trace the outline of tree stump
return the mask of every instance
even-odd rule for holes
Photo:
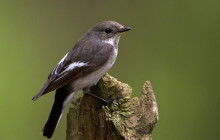
[[[154,127],[158,120],[158,110],[156,101],[155,96],[152,89],[151,83],[148,81],[145,82],[142,89],[142,93],[140,97],[131,97],[132,90],[130,86],[126,84],[119,81],[110,75],[106,74],[97,84],[97,85],[91,88],[91,92],[96,95],[104,99],[113,99],[117,98],[121,96],[121,98],[111,104],[104,106],[103,103],[91,97],[86,95],[82,97],[76,98],[72,101],[67,118],[67,123],[66,140],[152,140],[151,135]]]

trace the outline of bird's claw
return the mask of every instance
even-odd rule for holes
[[[120,96],[114,99],[104,100],[103,101],[104,105],[108,105],[113,103],[113,102],[118,100],[122,98],[122,96]]]

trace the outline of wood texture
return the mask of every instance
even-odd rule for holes
[[[91,88],[92,93],[96,95],[105,99],[114,99],[121,96],[122,98],[116,101],[111,104],[105,106],[99,101],[89,96],[84,96],[76,99],[72,101],[67,118],[67,123],[66,140],[152,140],[151,135],[154,127],[158,120],[158,110],[156,101],[155,96],[152,89],[151,83],[147,81],[144,83],[140,97],[131,97],[132,91],[131,87],[128,85],[119,81],[110,75],[106,74],[98,83],[97,85]]]

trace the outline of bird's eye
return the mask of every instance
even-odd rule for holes
[[[106,27],[105,32],[108,34],[112,32],[112,29],[108,28],[107,29]]]

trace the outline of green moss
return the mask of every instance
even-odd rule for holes
[[[111,105],[99,107],[103,104],[98,101],[90,97],[85,96],[82,98],[75,100],[72,104],[68,116],[67,140],[70,136],[74,136],[74,138],[82,139],[86,137],[89,139],[100,140],[107,138],[114,140],[128,139],[150,139],[150,135],[156,122],[157,122],[158,114],[157,112],[152,112],[152,107],[157,107],[155,97],[151,86],[149,82],[146,82],[143,87],[142,94],[139,98],[135,97],[131,99],[132,90],[130,86],[119,81],[115,78],[110,76],[111,75],[106,74],[98,83],[97,85],[91,88],[92,93],[103,98],[108,99],[114,99],[122,95],[122,98],[113,102]]]

